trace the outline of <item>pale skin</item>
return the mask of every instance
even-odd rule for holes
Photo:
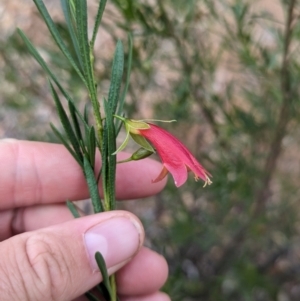
[[[101,275],[94,267],[93,258],[89,255],[94,253],[94,249],[101,249],[106,260],[109,273],[116,273],[118,291],[121,301],[171,301],[167,295],[159,291],[166,280],[168,272],[167,264],[163,257],[147,248],[143,247],[144,231],[138,218],[131,213],[124,211],[107,212],[80,218],[75,220],[64,204],[66,199],[77,200],[88,198],[88,192],[81,169],[63,146],[54,144],[9,140],[1,140],[0,145],[0,158],[1,162],[0,185],[0,291],[1,301],[16,300],[28,301],[43,300],[63,301],[70,300],[86,300],[82,294],[101,281]],[[150,183],[162,169],[160,163],[148,159],[137,162],[131,162],[119,165],[117,171],[117,199],[143,198],[157,193],[165,186],[165,180],[157,183]],[[129,154],[120,154],[119,159],[127,158]]]

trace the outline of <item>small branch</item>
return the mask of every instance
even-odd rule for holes
[[[281,152],[282,141],[285,135],[287,126],[290,119],[291,109],[290,111],[292,100],[293,102],[292,91],[290,82],[289,61],[289,53],[293,29],[292,26],[294,15],[293,16],[296,0],[291,0],[289,6],[288,13],[285,30],[284,41],[284,48],[281,71],[281,85],[282,103],[273,141],[271,143],[269,153],[265,162],[263,174],[264,174],[261,183],[261,187],[258,191],[256,195],[256,199],[254,209],[254,215],[260,212],[264,209],[266,201],[268,197],[270,188],[269,188],[272,177],[276,168],[277,162]]]
[[[189,78],[194,72],[198,62],[195,61],[195,58],[198,57],[198,49],[195,50],[194,56],[188,56],[188,48],[185,43],[188,39],[188,36],[178,36],[177,30],[172,22],[169,18],[167,11],[165,9],[162,1],[159,1],[158,4],[160,11],[162,17],[166,26],[168,35],[173,39],[176,45],[177,54],[182,65],[183,71],[183,75]],[[202,112],[212,131],[216,137],[219,136],[219,131],[215,121],[214,114],[211,109],[207,107],[203,101],[199,101],[199,105]],[[195,100],[199,99],[198,90],[199,92],[199,87],[204,81],[204,79],[197,81],[197,85],[193,84],[190,80],[188,81],[189,89],[189,93]],[[188,31],[185,33],[188,34]]]
[[[240,248],[244,239],[247,237],[247,233],[253,222],[263,214],[267,197],[270,189],[270,183],[276,167],[281,151],[282,141],[286,133],[287,126],[289,122],[291,114],[291,105],[293,98],[293,93],[290,82],[289,61],[289,54],[292,34],[293,30],[292,25],[294,18],[294,11],[296,0],[291,0],[289,6],[285,30],[284,41],[284,48],[281,71],[281,86],[282,102],[274,137],[270,145],[270,149],[264,165],[263,176],[261,182],[261,186],[256,195],[253,209],[249,217],[236,232],[228,244],[224,248],[222,257],[216,263],[214,269],[214,274],[219,273],[225,268],[232,258]],[[208,292],[205,289],[204,294]],[[211,281],[211,278],[206,281]]]

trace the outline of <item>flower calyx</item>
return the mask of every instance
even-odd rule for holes
[[[141,120],[134,120],[126,118],[117,115],[113,115],[124,123],[126,132],[126,136],[125,139],[121,145],[116,151],[114,154],[116,154],[125,148],[128,143],[129,139],[130,135],[131,136],[133,140],[145,150],[148,151],[143,154],[144,155],[148,154],[148,156],[149,156],[155,152],[154,148],[151,145],[145,138],[140,135],[139,134],[139,130],[143,130],[148,129],[151,127],[147,123]],[[137,158],[137,156],[141,154],[142,150],[138,150],[135,155],[134,157]],[[140,160],[138,159],[132,159],[135,160]],[[139,159],[143,159],[142,157]]]

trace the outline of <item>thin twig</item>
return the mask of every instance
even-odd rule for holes
[[[289,53],[291,42],[291,38],[293,30],[292,25],[294,17],[293,13],[295,8],[296,0],[291,0],[289,6],[288,13],[285,30],[284,41],[284,48],[281,71],[281,85],[282,103],[273,141],[271,143],[269,153],[265,162],[262,181],[261,182],[261,187],[256,194],[254,210],[254,214],[257,214],[263,210],[269,194],[270,188],[269,188],[272,177],[276,168],[278,159],[281,153],[282,141],[285,135],[288,123],[289,123],[291,112],[291,104],[293,100],[290,80],[289,63]]]
[[[287,126],[290,120],[291,112],[291,106],[293,99],[293,93],[290,81],[289,60],[289,55],[293,28],[292,26],[294,18],[294,11],[296,0],[291,0],[289,5],[284,38],[284,48],[280,78],[281,82],[281,88],[282,102],[274,137],[270,145],[270,149],[264,165],[263,176],[261,182],[261,187],[258,191],[255,198],[253,209],[249,217],[233,236],[229,243],[224,247],[222,256],[214,266],[214,275],[222,271],[227,264],[231,262],[230,260],[236,253],[240,249],[241,243],[247,235],[247,233],[254,220],[258,219],[264,212],[265,205],[270,188],[270,183],[277,165],[278,159],[281,153],[282,141],[286,133]],[[203,290],[203,296],[207,293],[206,289]],[[208,284],[213,279],[207,279]],[[206,285],[207,288],[211,286]]]
[[[188,51],[188,48],[185,42],[188,40],[188,35],[183,39],[179,36],[175,27],[172,21],[171,21],[162,1],[158,1],[158,5],[160,9],[161,18],[163,18],[165,26],[166,26],[168,35],[173,39],[176,45],[176,50],[183,69],[183,73],[188,79],[194,72],[198,62],[195,62],[195,58],[198,57],[198,52],[197,48],[192,56],[187,55]],[[216,137],[219,136],[219,131],[212,110],[205,105],[204,101],[200,99],[199,103],[201,111],[213,132]],[[193,85],[190,80],[186,82],[189,85],[188,94],[195,99],[199,99],[199,86],[201,86],[201,83],[204,83],[204,79],[202,79],[197,82],[197,85]],[[203,74],[199,75],[203,77]],[[185,33],[188,34],[188,31]]]

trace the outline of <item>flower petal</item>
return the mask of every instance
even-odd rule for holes
[[[168,173],[168,171],[164,165],[160,173],[156,179],[152,180],[152,183],[155,183],[160,181],[166,177]]]
[[[211,182],[209,178],[209,175],[211,178],[211,174],[207,171],[204,168],[191,154],[189,157],[190,160],[187,164],[190,170],[194,173],[196,178],[201,178],[206,183],[208,179],[209,181],[207,182]]]
[[[208,176],[211,176],[196,159],[186,147],[175,137],[165,130],[153,124],[149,123],[151,129],[140,130],[140,134],[150,141],[156,149],[162,160],[164,164],[167,168],[172,174],[171,169],[176,170],[181,167],[181,176],[183,178],[180,182],[176,180],[178,186],[183,185],[179,183],[183,183],[184,183],[187,172],[185,173],[182,172],[184,166],[187,171],[191,170],[195,175],[195,179],[200,178],[207,184],[211,182]],[[179,179],[180,178],[177,174],[176,178]],[[184,174],[185,177],[182,176]]]
[[[187,179],[188,175],[188,172],[186,166],[183,164],[174,164],[164,163],[164,165],[172,175],[176,186],[179,187],[185,183]]]

